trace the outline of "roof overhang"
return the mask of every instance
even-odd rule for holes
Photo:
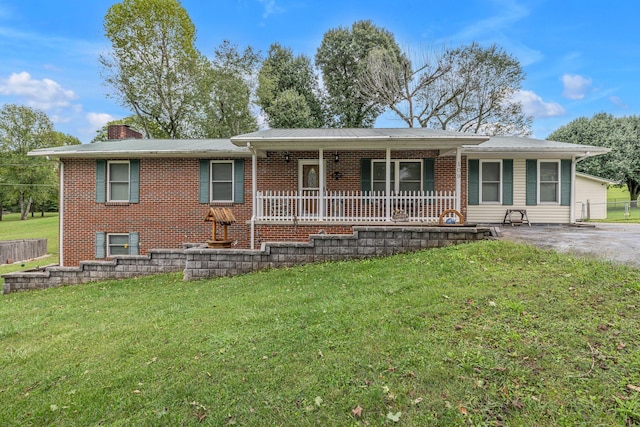
[[[238,146],[245,146],[249,144],[254,148],[259,150],[280,151],[340,150],[362,151],[367,150],[383,150],[389,148],[396,150],[452,149],[466,145],[474,145],[487,141],[489,137],[480,135],[424,129],[377,129],[271,129],[238,136],[231,138],[231,142]]]
[[[607,153],[612,150],[606,147],[594,146],[528,138],[501,136],[494,136],[487,141],[477,145],[466,145],[462,147],[462,153],[471,158],[494,157],[529,158],[533,157],[538,158],[574,158],[578,160]]]
[[[146,140],[131,139],[101,142],[92,144],[84,144],[69,146],[46,148],[35,150],[28,153],[29,156],[43,156],[60,159],[69,158],[109,159],[148,158],[251,158],[252,152],[248,147],[239,147],[231,144],[229,140]],[[257,152],[258,157],[265,157],[265,153]]]

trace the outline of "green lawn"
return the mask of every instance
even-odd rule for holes
[[[637,204],[634,206],[629,206],[630,196],[627,186],[609,186],[607,190],[607,200],[608,204],[607,209],[607,217],[606,221],[598,220],[598,222],[631,222],[635,223],[640,222],[640,208]]]
[[[18,262],[8,265],[0,265],[0,275],[7,273],[45,265],[54,264],[58,263],[58,213],[46,213],[43,218],[38,213],[32,218],[30,215],[27,220],[20,221],[20,214],[5,214],[0,222],[0,240],[5,240],[35,238],[48,238],[48,256],[29,262]],[[0,286],[4,280],[0,278]]]
[[[500,241],[482,242],[374,260],[320,264],[204,281],[183,282],[181,273],[5,295],[0,301],[0,425],[66,426],[289,425],[401,425],[405,426],[506,425],[632,425],[640,422],[640,271]]]

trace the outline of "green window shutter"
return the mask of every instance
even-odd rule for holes
[[[210,160],[199,160],[199,203],[209,203],[210,199]]]
[[[468,205],[479,205],[479,190],[480,186],[479,169],[479,159],[468,159]]]
[[[96,160],[96,190],[95,201],[98,203],[106,203],[106,160]]]
[[[570,206],[571,202],[571,192],[572,188],[571,165],[571,160],[561,160],[561,205],[566,206]]]
[[[435,191],[435,158],[423,158],[423,188],[425,192],[431,192]]]
[[[363,158],[360,159],[361,175],[361,192],[368,192],[372,191],[372,182],[371,159]]]
[[[140,180],[139,176],[140,170],[140,160],[130,160],[130,165],[129,163],[130,171],[129,199],[130,203],[139,203],[139,188]]]
[[[234,162],[234,203],[244,203],[244,163],[245,163],[244,159],[235,159]]]
[[[513,205],[513,159],[504,159],[502,163],[502,205]]]
[[[138,232],[134,232],[129,234],[129,254],[132,255],[138,255],[139,253],[139,234]]]
[[[106,254],[106,234],[103,232],[96,232],[95,235],[95,257],[96,259],[100,259],[105,258]]]
[[[526,205],[537,205],[537,160],[533,159],[526,159]]]

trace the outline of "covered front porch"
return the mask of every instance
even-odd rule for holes
[[[462,145],[483,143],[486,137],[426,129],[351,129],[293,130],[272,129],[233,138],[234,145],[246,144],[252,153],[252,199],[251,242],[254,247],[255,227],[267,225],[280,227],[293,226],[350,226],[360,224],[437,224],[444,211],[458,224],[462,217],[450,211],[462,212],[463,178]]]

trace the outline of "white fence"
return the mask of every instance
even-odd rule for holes
[[[456,199],[455,192],[400,192],[391,194],[387,196],[385,192],[366,192],[352,191],[328,192],[321,196],[318,191],[259,191],[256,196],[256,220],[287,221],[319,221],[351,222],[366,221],[380,222],[393,220],[404,221],[437,222],[442,211],[456,208]]]

